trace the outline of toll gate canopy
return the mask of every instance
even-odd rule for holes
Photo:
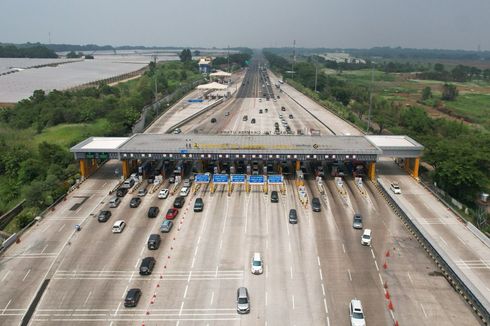
[[[423,146],[407,136],[354,136],[336,135],[316,136],[294,135],[229,135],[153,134],[136,134],[130,137],[91,137],[74,146],[70,150],[78,160],[99,158],[104,159],[135,160],[155,160],[160,159],[179,160],[183,159],[188,160],[210,159],[227,160],[324,160],[334,161],[345,160],[376,161],[383,156],[406,158],[421,157]]]

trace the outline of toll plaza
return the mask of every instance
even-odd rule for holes
[[[383,135],[355,136],[338,135],[316,136],[294,135],[221,135],[143,134],[136,134],[130,137],[91,137],[72,147],[71,151],[79,162],[81,176],[86,179],[98,164],[107,159],[116,159],[122,161],[122,174],[126,179],[136,167],[148,161],[159,161],[172,162],[180,167],[183,163],[192,164],[199,174],[212,165],[212,176],[200,175],[198,184],[208,183],[212,192],[219,185],[227,186],[230,193],[234,186],[244,185],[248,192],[251,187],[260,187],[265,193],[271,185],[282,185],[276,177],[266,178],[266,174],[283,175],[288,164],[292,166],[296,174],[298,186],[302,186],[302,164],[310,164],[319,166],[328,165],[339,174],[345,165],[352,170],[354,165],[362,164],[366,168],[369,179],[375,180],[375,164],[382,157],[390,157],[404,159],[406,171],[416,178],[418,177],[419,160],[424,147],[408,136],[387,136]],[[246,164],[246,171],[241,165]],[[354,169],[354,174],[360,172]]]

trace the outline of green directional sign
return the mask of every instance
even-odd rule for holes
[[[95,154],[90,152],[87,152],[85,156],[85,158],[89,159],[93,159],[95,156]]]
[[[100,159],[104,159],[104,160],[109,158],[109,154],[106,152],[101,152],[103,153],[99,153],[98,156]]]

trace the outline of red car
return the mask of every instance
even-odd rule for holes
[[[177,215],[179,211],[177,211],[179,210],[175,208],[171,208],[167,211],[166,218],[167,220],[171,220],[175,218]]]

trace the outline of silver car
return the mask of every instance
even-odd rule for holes
[[[353,219],[353,225],[352,225],[354,229],[361,229],[363,228],[362,217],[360,214],[354,214]]]
[[[243,314],[251,312],[250,311],[250,302],[247,288],[243,287],[241,287],[237,289],[237,311],[239,314]]]

